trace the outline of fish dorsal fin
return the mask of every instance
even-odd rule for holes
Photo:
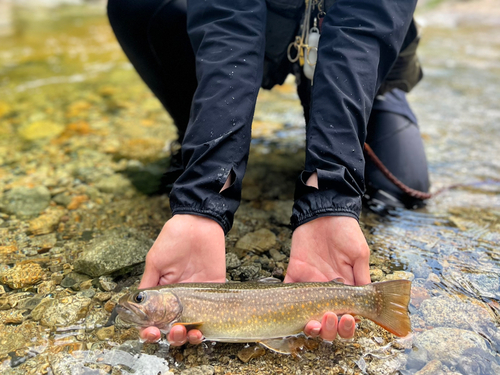
[[[187,331],[189,331],[193,329],[200,329],[203,324],[203,322],[189,322],[185,323],[177,322],[178,323],[174,323],[173,326],[177,325],[181,325],[185,327]]]
[[[330,282],[340,284],[345,284],[345,279],[344,279],[340,277],[339,277],[337,278],[336,278],[330,281]]]
[[[283,282],[279,279],[274,277],[265,277],[267,278],[262,278],[257,280],[257,282],[266,283],[279,283]]]

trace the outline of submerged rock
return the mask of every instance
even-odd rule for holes
[[[257,346],[252,346],[246,347],[241,350],[237,353],[238,358],[244,363],[248,363],[251,359],[256,358],[263,356],[266,352],[266,350],[259,345],[255,345]]]
[[[65,212],[65,210],[59,209],[48,209],[45,213],[34,219],[30,221],[29,225],[29,229],[32,234],[36,235],[40,235],[52,233],[56,228]]]
[[[43,186],[39,186],[34,188],[20,187],[13,188],[4,195],[2,202],[3,210],[8,213],[23,217],[32,217],[37,215],[48,207],[51,198],[49,190]]]
[[[227,253],[226,256],[226,269],[229,270],[235,269],[241,265],[241,262],[237,255],[233,253]]]
[[[153,243],[153,241],[132,230],[122,230],[112,230],[91,241],[87,247],[75,262],[74,269],[77,272],[86,274],[92,277],[96,277],[104,275],[108,275],[135,265],[144,262],[146,255]]]
[[[438,327],[424,332],[417,337],[417,345],[427,351],[430,358],[439,360],[446,365],[456,366],[460,362],[467,350],[478,350],[487,351],[486,341],[479,335],[471,331],[453,328]]]
[[[121,194],[125,192],[132,186],[130,180],[119,174],[115,174],[108,177],[101,178],[95,182],[95,187],[102,192],[106,193],[115,194]]]
[[[52,328],[68,326],[84,319],[88,313],[91,303],[91,299],[86,297],[77,295],[73,296],[69,296],[56,299],[46,303],[45,305],[43,300],[32,313],[33,320],[39,320],[42,325]],[[36,310],[37,315],[34,316]]]
[[[419,371],[414,375],[444,375],[444,373],[442,369],[443,367],[442,363],[438,360],[437,359],[429,362]]]
[[[38,282],[42,281],[45,276],[45,273],[38,263],[26,263],[24,264],[19,264],[9,270],[5,272],[1,275],[0,279],[3,284],[7,284],[11,288],[18,289],[37,284]]]
[[[269,250],[275,246],[277,242],[276,236],[273,232],[266,228],[262,228],[254,232],[249,233],[244,236],[237,242],[235,247],[240,249],[254,252],[259,253],[263,253]]]

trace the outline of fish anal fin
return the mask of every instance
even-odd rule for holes
[[[306,349],[311,350],[317,348],[319,344],[318,341],[302,336],[294,337],[296,336],[292,336],[283,338],[271,339],[259,341],[259,344],[275,352],[283,354],[290,354],[296,357],[300,357],[299,353]]]
[[[189,331],[193,329],[197,329],[199,330],[203,324],[203,322],[189,322],[185,323],[179,322],[177,322],[173,324],[173,326],[180,325],[184,326],[185,327],[187,331]]]

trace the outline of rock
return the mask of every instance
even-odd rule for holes
[[[21,324],[24,320],[23,311],[21,310],[12,310],[7,312],[2,315],[0,315],[0,322],[4,324]]]
[[[44,120],[31,123],[27,126],[23,126],[19,129],[18,133],[21,138],[26,141],[34,141],[44,139],[52,139],[60,135],[64,131],[65,127],[63,124],[56,123],[51,121]]]
[[[94,297],[97,301],[101,302],[105,302],[109,300],[113,295],[113,293],[109,292],[97,292],[95,296]]]
[[[388,280],[408,280],[413,281],[415,277],[414,276],[412,273],[404,271],[396,271],[392,274],[388,274],[385,279]]]
[[[428,361],[428,353],[425,349],[421,348],[413,348],[413,350],[408,354],[407,359],[407,368],[410,369],[422,369],[422,368]]]
[[[113,279],[109,277],[105,276],[101,276],[100,278],[99,276],[99,285],[102,290],[105,291],[109,292],[114,290],[116,288],[117,284],[118,283],[113,282]]]
[[[241,265],[241,262],[237,255],[233,253],[226,253],[226,269],[229,270],[235,269]]]
[[[244,236],[237,242],[235,247],[240,249],[254,252],[259,253],[263,253],[269,250],[275,246],[277,242],[276,235],[268,229],[262,228],[262,229],[249,233]]]
[[[183,370],[180,375],[213,375],[215,371],[213,366],[207,365],[204,365],[195,367]]]
[[[112,325],[113,326],[105,327],[104,327],[100,329],[96,332],[96,335],[99,340],[104,341],[110,339],[114,336],[115,331],[115,327]]]
[[[42,250],[47,250],[53,248],[57,242],[56,234],[54,233],[49,233],[51,234],[47,234],[34,237],[31,241],[31,245],[37,247]]]
[[[383,280],[385,275],[383,271],[380,269],[370,269],[370,277],[372,282],[375,282]]]
[[[127,191],[131,186],[131,182],[126,178],[122,175],[118,174],[114,174],[108,177],[104,177],[100,179],[95,182],[94,186],[102,192],[106,193],[115,194],[121,194]]]
[[[440,361],[436,359],[429,362],[419,371],[414,374],[417,375],[444,375],[444,373],[442,369],[443,365]]]
[[[244,363],[248,363],[251,359],[256,358],[263,356],[266,352],[264,348],[263,348],[259,345],[255,345],[257,346],[252,346],[244,348],[237,353],[238,358]]]
[[[6,272],[3,273],[0,279],[3,284],[7,284],[10,288],[15,289],[19,289],[36,284],[44,279],[45,275],[44,271],[39,264],[35,263],[26,263],[24,264],[19,264],[14,267]]]
[[[411,304],[416,307],[419,308],[422,302],[430,298],[430,296],[428,292],[424,287],[416,286],[412,286],[411,291]]]
[[[497,374],[499,373],[492,368],[496,365],[496,360],[494,356],[487,352],[478,348],[472,348],[464,351],[462,357],[458,361],[458,369],[464,374]],[[498,370],[500,367],[497,367]]]
[[[89,310],[91,303],[91,299],[86,297],[76,295],[74,296],[68,296],[55,299],[41,314],[40,323],[44,326],[52,328],[63,327],[76,323],[85,318]],[[43,301],[42,302],[39,306],[42,305]],[[38,309],[37,307],[34,311]],[[32,317],[34,318],[32,312]]]
[[[261,269],[261,265],[253,263],[255,264],[246,266],[242,266],[238,268],[231,271],[231,275],[234,280],[246,281],[255,280],[259,278],[259,273]]]
[[[269,253],[273,259],[277,262],[281,261],[287,258],[286,257],[286,256],[275,249],[271,249],[269,252]]]
[[[34,188],[20,187],[14,188],[6,193],[3,198],[2,201],[3,210],[7,213],[22,217],[32,217],[37,215],[45,209],[47,208],[50,202],[50,192],[45,186],[39,186]]]
[[[471,323],[482,326],[494,321],[494,318],[486,307],[482,307],[473,303],[467,303],[457,299],[444,296],[424,300],[419,308],[427,325],[435,327],[470,327]]]
[[[17,304],[17,308],[20,309],[32,311],[33,310],[40,304],[43,299],[41,296],[34,296],[36,297],[28,298],[24,299]]]
[[[424,349],[428,352],[430,359],[437,359],[449,366],[456,366],[460,361],[466,351],[472,349],[477,350],[477,349],[485,351],[487,350],[486,342],[481,336],[473,332],[455,328],[438,327],[424,332],[417,337],[417,346]]]
[[[482,297],[491,298],[497,298],[499,294],[500,284],[500,280],[497,274],[493,273],[488,274],[482,273],[478,274],[474,274],[464,273],[463,275],[472,285]]]
[[[31,313],[31,316],[34,321],[38,321],[41,320],[44,314],[49,307],[54,303],[54,299],[52,298],[44,298],[33,310]]]
[[[127,176],[133,186],[140,192],[146,195],[152,195],[161,192],[162,187],[161,183],[163,175],[168,168],[170,158],[164,158],[150,164],[144,165],[140,162],[136,160],[129,160],[126,168],[120,172]]]
[[[112,230],[107,232],[100,237],[93,239],[75,262],[74,267],[75,271],[95,277],[112,274],[138,264],[144,261],[146,255],[153,243],[150,239],[130,230]]]
[[[276,200],[274,201],[268,201],[263,204],[263,209],[271,212],[271,220],[272,220],[279,225],[290,225],[290,218],[292,211],[293,204],[293,200]]]
[[[65,212],[63,209],[48,209],[45,213],[34,219],[30,221],[29,226],[29,230],[32,234],[36,235],[40,235],[52,233],[56,228]]]
[[[370,374],[385,375],[390,375],[397,374],[400,370],[404,369],[406,363],[406,359],[404,355],[400,354],[389,358],[381,359],[375,358],[370,362],[368,364],[366,373]]]
[[[91,279],[88,275],[76,272],[69,272],[71,273],[67,274],[61,282],[60,285],[65,288],[71,288],[78,285],[83,282],[84,282]]]

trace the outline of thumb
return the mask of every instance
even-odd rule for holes
[[[353,267],[354,284],[357,285],[363,285],[370,284],[371,282],[369,267],[369,262],[364,259],[357,259]]]
[[[160,276],[161,276],[159,270],[155,267],[151,265],[146,262],[145,270],[138,288],[141,289],[153,287],[157,286],[159,284]]]

